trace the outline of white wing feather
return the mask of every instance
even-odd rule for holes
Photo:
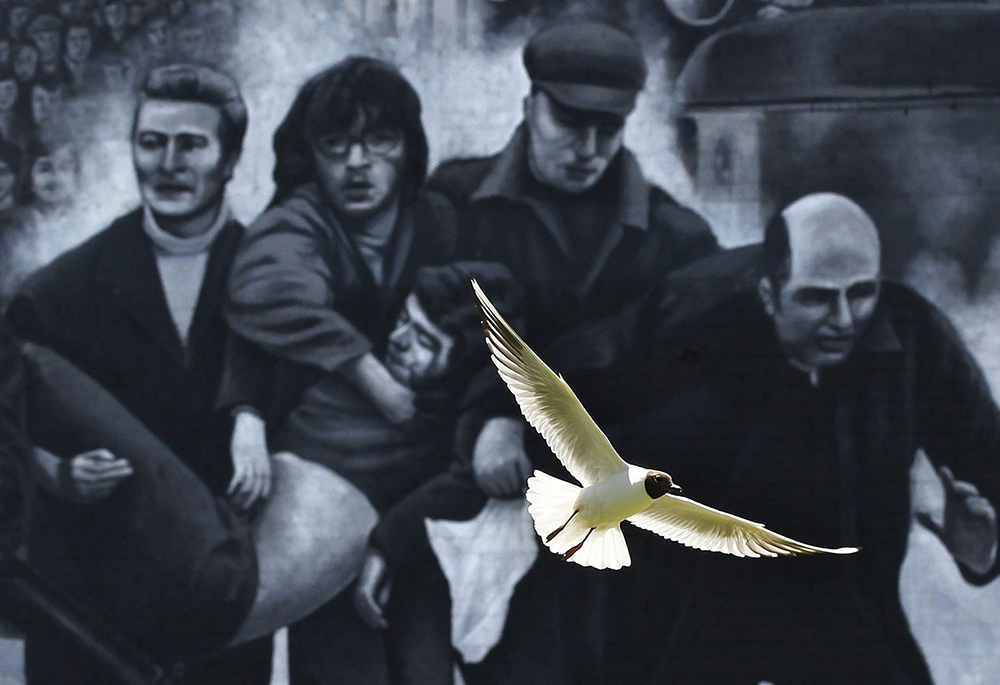
[[[684,497],[665,495],[656,500],[645,510],[628,518],[633,525],[648,530],[665,538],[696,549],[726,553],[740,557],[771,557],[818,553],[849,554],[859,551],[855,547],[825,548],[806,544],[768,530],[765,526],[709,507]]]
[[[616,452],[605,435],[589,415],[565,380],[555,374],[524,342],[498,312],[474,279],[472,284],[482,318],[487,341],[494,365],[512,393],[529,424],[541,434],[550,448],[571,474],[585,487],[626,469],[628,465]]]

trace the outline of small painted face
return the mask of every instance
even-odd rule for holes
[[[52,206],[63,206],[71,204],[77,191],[79,162],[75,150],[69,146],[63,146],[54,151],[51,155],[38,158],[31,167],[31,183],[33,191],[38,200],[44,204]]]
[[[330,133],[319,137],[313,144],[313,157],[321,185],[338,214],[351,218],[360,219],[368,218],[388,206],[398,197],[402,170],[406,157],[405,140],[400,129],[385,127],[366,127],[364,117],[359,117],[350,131]]]
[[[558,103],[543,91],[537,91],[525,99],[525,115],[529,136],[529,165],[534,176],[540,183],[567,193],[581,193],[593,187],[601,178],[612,160],[618,153],[623,144],[624,117],[614,115],[570,109]]]
[[[14,79],[9,78],[0,82],[0,111],[7,112],[12,110],[16,102],[19,92],[18,82]]]
[[[158,18],[148,22],[145,33],[147,42],[155,49],[162,49],[166,47],[168,40],[168,27],[166,18]]]
[[[108,27],[113,30],[120,30],[126,27],[127,21],[127,9],[123,2],[109,2],[104,7],[104,18]]]
[[[226,159],[219,136],[221,115],[217,108],[203,103],[160,100],[151,99],[143,102],[139,111],[133,141],[133,159],[143,201],[158,215],[181,219],[195,216],[218,203],[232,174],[236,159]]]
[[[6,161],[0,160],[0,207],[9,205],[13,199],[16,186],[16,176],[14,171]]]
[[[145,16],[145,8],[143,2],[133,2],[128,5],[127,11],[128,15],[127,20],[129,27],[135,29],[140,28],[143,24]]]
[[[443,375],[447,367],[454,345],[454,338],[440,328],[429,319],[415,294],[411,293],[407,298],[395,328],[390,335],[386,352],[385,365],[397,381],[414,389],[424,387]]]
[[[74,16],[75,0],[61,0],[58,4],[58,14],[65,19]]]
[[[205,47],[206,38],[204,29],[201,27],[187,27],[178,31],[176,35],[176,45],[178,50],[188,59],[199,59],[203,54]]]
[[[85,26],[74,26],[68,30],[66,37],[66,54],[70,61],[78,63],[84,62],[91,54],[93,47],[93,39],[92,34],[89,28]]]
[[[37,84],[32,89],[32,97],[31,101],[32,115],[34,122],[39,125],[47,125],[52,121],[59,106],[61,98],[59,91],[51,91]]]
[[[37,48],[32,45],[22,45],[17,51],[14,59],[13,68],[16,76],[23,84],[31,81],[36,77],[39,59],[39,54]]]
[[[49,64],[57,62],[60,56],[61,38],[59,33],[54,31],[40,31],[33,34],[31,37],[36,46],[38,47],[40,60],[43,63]]]

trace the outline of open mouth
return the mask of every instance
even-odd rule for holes
[[[595,174],[595,170],[589,167],[576,165],[566,165],[565,168],[566,175],[569,180],[578,181],[586,180]]]
[[[363,181],[347,182],[340,187],[347,201],[364,201],[370,199],[372,195],[374,187],[371,183]]]
[[[158,184],[154,186],[155,189],[158,194],[163,195],[170,196],[193,192],[193,188],[183,184],[168,183],[164,184]]]
[[[841,352],[850,347],[854,338],[847,336],[843,336],[841,337],[827,337],[818,339],[817,343],[819,348],[824,351],[831,352]]]

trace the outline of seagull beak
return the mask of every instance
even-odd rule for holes
[[[682,493],[682,488],[675,484],[671,484],[668,494],[677,495]]]

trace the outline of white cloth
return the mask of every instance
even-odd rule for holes
[[[188,336],[198,302],[206,270],[209,253],[213,243],[231,216],[228,206],[224,203],[221,207],[215,220],[206,232],[192,237],[180,237],[167,232],[160,227],[149,207],[145,205],[143,216],[143,228],[152,241],[158,269],[167,305],[182,342],[186,348]]]
[[[509,612],[509,606],[515,587],[533,565],[538,555],[536,535],[525,499],[503,500],[491,498],[477,517],[467,521],[425,520],[430,543],[449,585],[452,602],[452,643],[467,664],[479,663],[499,641]]]

